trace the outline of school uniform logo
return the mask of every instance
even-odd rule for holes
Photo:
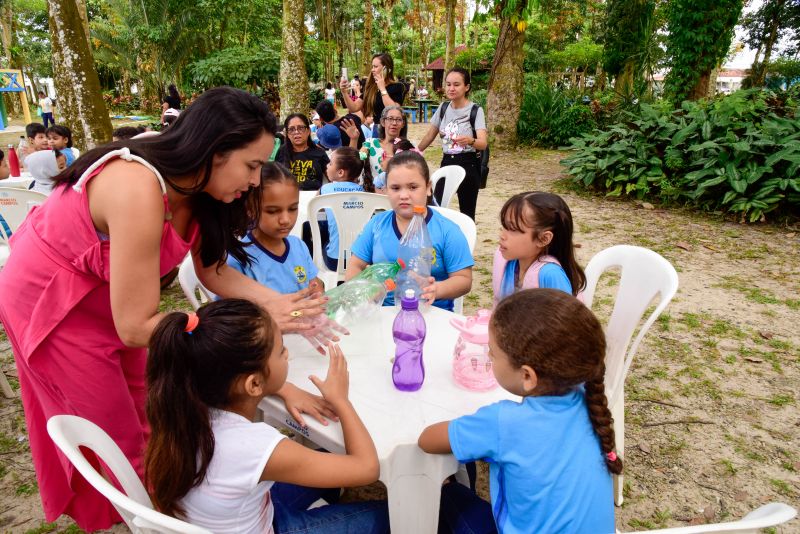
[[[294,273],[296,277],[296,279],[298,283],[302,283],[306,282],[307,278],[307,274],[305,268],[302,266],[296,266],[294,269]]]

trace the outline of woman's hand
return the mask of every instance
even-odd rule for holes
[[[303,324],[310,324],[311,328],[300,333],[312,346],[320,354],[325,355],[324,347],[333,342],[338,342],[340,339],[337,334],[349,335],[349,331],[328,317],[324,314],[302,319]]]
[[[380,91],[385,91],[386,89],[384,77],[382,72],[378,72],[378,73],[372,75],[377,86]]]
[[[306,427],[305,421],[301,414],[305,413],[311,416],[322,424],[328,426],[328,419],[335,422],[339,422],[339,419],[330,403],[322,397],[314,395],[288,382],[276,393],[284,402],[287,410],[292,416],[301,426]]]
[[[475,138],[467,135],[460,136],[456,135],[452,135],[451,139],[454,144],[459,145],[463,147],[472,146],[475,142]]]
[[[295,293],[280,295],[271,295],[267,298],[259,300],[258,304],[265,308],[276,322],[283,333],[294,332],[302,332],[313,329],[314,325],[307,321],[324,313],[324,305],[327,301],[327,297],[309,287]]]
[[[343,78],[340,78],[340,82],[339,85],[340,89],[343,93],[347,90],[349,89],[349,81]]]
[[[354,120],[348,119],[342,119],[340,125],[340,129],[347,134],[350,139],[358,139],[360,131]]]
[[[349,379],[349,373],[347,367],[347,363],[341,350],[338,345],[332,344],[328,344],[329,358],[329,366],[325,382],[314,375],[310,376],[309,378],[322,394],[324,399],[334,406],[338,403],[348,403]]]

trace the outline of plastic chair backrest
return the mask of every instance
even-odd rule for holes
[[[706,533],[729,534],[759,534],[763,529],[787,522],[796,516],[797,510],[791,506],[781,503],[768,503],[751,512],[739,521],[724,523],[719,523],[672,528],[646,531],[650,534],[701,534]]]
[[[0,217],[4,220],[10,231],[13,234],[24,220],[32,207],[43,203],[49,197],[38,192],[8,187],[0,187]],[[11,237],[11,235],[4,231],[5,237]],[[0,226],[4,226],[1,221]]]
[[[187,254],[186,258],[182,262],[179,269],[178,276],[179,283],[187,299],[196,311],[201,305],[213,300],[216,296],[206,288],[202,284],[196,274],[191,254]]]
[[[619,287],[610,319],[606,328],[607,351],[605,383],[609,406],[614,406],[621,393],[625,378],[640,343],[650,327],[674,296],[678,288],[678,276],[673,266],[656,252],[640,247],[619,244],[599,252],[591,259],[585,270],[587,284],[583,296],[586,306],[591,308],[598,280],[603,272],[610,268],[621,267]],[[656,295],[660,295],[656,307],[641,327],[634,341],[630,341],[643,315]]]
[[[475,222],[467,215],[452,209],[433,206],[429,206],[459,226],[466,238],[471,253],[474,252],[477,238],[477,228]],[[454,312],[460,315],[463,311],[463,304],[464,296],[454,299]],[[459,167],[459,169],[464,170]]]
[[[392,208],[386,195],[362,192],[346,192],[320,195],[310,201],[308,207],[308,219],[311,223],[314,263],[318,267],[320,278],[325,282],[328,289],[335,286],[338,280],[344,280],[344,275],[350,253],[350,247],[376,211],[387,211]],[[328,208],[333,212],[339,235],[339,260],[336,274],[329,270],[325,264],[322,249],[321,235],[319,226],[316,222],[318,212]]]
[[[432,190],[436,191],[436,185],[441,178],[445,180],[443,193],[440,206],[447,208],[452,200],[460,185],[465,178],[466,172],[464,168],[457,165],[450,165],[442,167],[435,171],[431,177],[431,182]]]
[[[49,419],[47,426],[48,433],[58,447],[80,473],[92,486],[112,503],[133,533],[148,533],[152,532],[194,534],[210,534],[207,530],[189,524],[154,510],[149,497],[141,481],[128,460],[113,440],[99,427],[86,419],[71,415],[58,415]],[[122,488],[122,492],[105,478],[86,458],[78,447],[84,447],[90,450],[105,464]]]

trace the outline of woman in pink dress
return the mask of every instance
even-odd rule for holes
[[[305,291],[283,297],[225,265],[226,254],[247,262],[246,250],[236,236],[244,234],[260,213],[260,173],[272,150],[277,123],[265,104],[243,91],[219,87],[203,94],[164,135],[109,144],[89,151],[59,176],[53,193],[43,205],[34,209],[11,238],[11,255],[0,275],[0,315],[14,352],[36,474],[47,521],[67,513],[85,530],[104,529],[121,520],[115,509],[78,474],[50,440],[45,428],[49,416],[73,413],[101,426],[121,448],[141,477],[143,449],[149,432],[144,414],[146,345],[161,316],[159,280],[191,251],[200,281],[220,296],[247,298],[264,306],[285,331],[309,329],[301,317],[322,313],[322,299]],[[284,399],[318,418],[329,410],[314,400],[287,389]]]

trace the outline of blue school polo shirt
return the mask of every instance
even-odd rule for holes
[[[434,248],[434,258],[431,274],[437,282],[446,280],[451,273],[473,266],[474,262],[465,236],[457,225],[431,208],[428,208],[426,218],[427,227]],[[396,222],[393,209],[373,216],[352,246],[351,253],[369,264],[397,261],[399,242],[402,236]],[[438,299],[434,302],[434,306],[451,311],[453,310],[453,300]],[[390,293],[384,301],[384,305],[394,305],[394,294]]]
[[[606,467],[600,444],[589,419],[583,388],[579,387],[562,396],[525,397],[520,403],[506,400],[481,408],[474,414],[455,419],[448,424],[449,441],[454,455],[462,463],[483,459],[490,463],[490,490],[493,512],[499,533],[507,534],[568,532],[578,534],[603,534],[615,532],[612,478]]]
[[[292,293],[308,287],[310,281],[318,276],[318,269],[314,264],[306,246],[303,241],[294,236],[288,236],[284,241],[286,248],[284,254],[280,256],[276,256],[265,248],[253,237],[252,233],[248,233],[247,237],[241,240],[245,243],[253,243],[245,248],[246,252],[252,257],[250,266],[245,266],[240,263],[232,256],[228,255],[227,264],[246,276],[255,280],[263,285],[283,294]]]
[[[338,229],[332,209],[326,208],[325,210],[328,223],[329,241],[326,250],[327,256],[332,259],[338,259],[339,245],[339,236]],[[333,193],[352,192],[363,192],[364,190],[362,186],[356,183],[350,182],[332,182],[323,185],[320,190],[320,195]]]

